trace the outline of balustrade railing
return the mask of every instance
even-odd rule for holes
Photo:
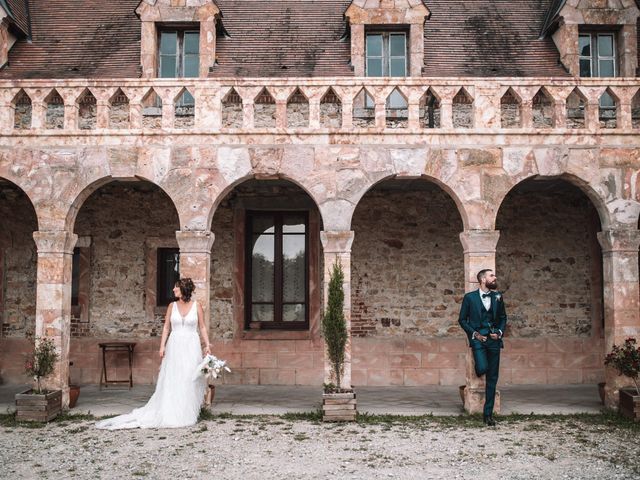
[[[589,132],[630,131],[640,128],[640,79],[630,78],[571,79],[543,78],[512,79],[337,78],[289,79],[175,79],[93,80],[28,80],[0,82],[0,135],[53,134],[62,132],[115,134],[119,131],[172,132],[266,133],[294,131],[298,133],[325,131],[340,133],[369,132],[417,133],[426,131],[439,132],[463,131],[584,130]]]

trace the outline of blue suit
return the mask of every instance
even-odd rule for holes
[[[485,417],[492,416],[495,400],[495,395],[498,379],[499,370],[500,352],[503,347],[502,334],[505,330],[507,319],[503,298],[499,292],[491,292],[491,305],[489,311],[485,308],[478,289],[466,294],[463,299],[459,317],[459,323],[466,333],[473,353],[476,373],[479,377],[486,374],[485,404],[483,413]],[[488,337],[485,342],[473,338],[473,332]],[[497,333],[500,337],[497,341],[489,337],[489,333]]]

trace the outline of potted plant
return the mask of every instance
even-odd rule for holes
[[[34,388],[15,395],[16,409],[16,419],[32,421],[48,421],[54,418],[60,413],[62,405],[62,390],[45,390],[41,388],[41,379],[45,378],[53,372],[59,355],[51,338],[36,338],[33,354],[25,362],[25,372],[35,380]]]
[[[354,421],[357,413],[355,393],[351,387],[343,388],[342,382],[343,378],[345,358],[345,352],[348,336],[346,321],[344,314],[344,292],[343,288],[344,274],[340,263],[336,262],[330,276],[327,301],[327,306],[322,319],[322,329],[326,345],[326,352],[331,368],[332,383],[324,384],[323,403],[323,421]]]
[[[619,374],[630,378],[635,383],[635,389],[620,389],[619,394],[619,404],[620,412],[627,417],[639,421],[640,419],[640,388],[638,382],[640,374],[640,347],[636,347],[636,338],[627,338],[622,346],[614,345],[611,352],[605,358],[605,365],[615,368]]]

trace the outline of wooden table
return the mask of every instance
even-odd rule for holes
[[[129,389],[131,389],[133,385],[132,372],[132,364],[134,348],[136,344],[135,342],[108,342],[106,343],[99,343],[99,346],[102,350],[102,368],[99,388],[101,391],[103,384],[106,388],[110,385],[128,383]],[[129,374],[129,380],[108,380],[107,374],[106,357],[107,352],[128,352]]]

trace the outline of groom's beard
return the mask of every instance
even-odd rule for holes
[[[486,283],[486,287],[491,290],[496,290],[498,286],[497,284],[497,280],[494,280],[494,281],[490,283]]]

